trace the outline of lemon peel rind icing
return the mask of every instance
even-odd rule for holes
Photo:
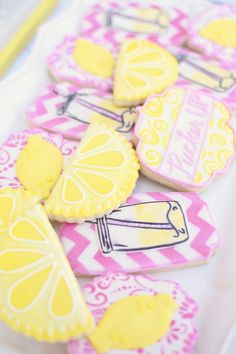
[[[127,169],[123,171],[125,173],[122,185],[121,187],[105,199],[103,198],[94,205],[92,201],[89,205],[84,206],[72,206],[68,205],[58,206],[58,202],[52,200],[51,195],[46,202],[45,207],[47,213],[50,218],[59,222],[66,221],[71,223],[76,222],[80,222],[92,220],[95,218],[108,214],[125,202],[132,192],[135,187],[138,176],[139,164],[135,151],[127,140],[117,132],[105,125],[93,122],[95,123],[91,123],[92,129],[102,129],[111,135],[112,139],[115,139],[116,143],[120,143],[124,152],[125,149],[125,156],[126,160],[125,162]],[[83,139],[82,139],[77,151],[84,145]],[[89,131],[89,127],[87,131]],[[83,168],[79,170],[83,170]],[[60,183],[59,179],[58,183]]]
[[[191,90],[173,86],[161,94],[155,94],[150,96],[142,107],[138,108],[139,113],[139,117],[135,127],[135,136],[136,150],[140,163],[142,173],[155,181],[157,181],[173,189],[181,191],[197,191],[206,188],[216,176],[226,172],[230,165],[236,156],[236,134],[232,124],[232,114],[230,109],[223,101],[217,100],[212,96],[197,90]],[[163,146],[162,149],[158,163],[152,165],[145,160],[143,146],[145,146],[141,131],[148,127],[147,126],[146,122],[151,119],[145,112],[146,107],[156,99],[161,100],[167,94],[175,90],[181,92],[181,90],[186,94],[190,93],[204,96],[209,99],[212,106],[212,116],[209,116],[205,126],[205,131],[203,135],[203,141],[197,161],[194,161],[195,165],[195,174],[193,179],[189,183],[180,178],[173,177],[174,173],[165,173],[162,167],[163,161],[167,160],[167,155],[166,150],[176,136],[173,137],[174,133],[179,127],[176,123],[177,117],[179,117],[179,109],[182,113],[183,108],[180,100],[180,106],[175,112],[175,118],[172,117],[173,121],[168,133],[167,140]],[[208,164],[211,171],[205,172],[201,182],[198,176],[199,168],[203,169],[203,161],[209,162],[205,158],[206,152],[205,145],[210,145],[210,141],[213,136],[220,148],[223,143],[228,143],[228,150],[225,150],[225,155],[223,164],[220,158],[212,159],[212,165]],[[216,115],[215,111],[218,111],[218,116],[222,113],[222,123],[218,122],[219,118],[214,118]],[[155,153],[155,146],[156,142],[149,144],[154,148],[151,153]],[[219,135],[213,133],[215,126]],[[161,146],[164,140],[157,143],[157,145]],[[218,163],[218,165],[214,167],[214,163]],[[227,139],[223,139],[225,134]],[[209,154],[210,156],[211,151],[209,148]],[[222,148],[222,154],[224,152]]]
[[[41,259],[35,261],[30,261],[26,266],[21,264],[10,269],[4,268],[2,258],[1,262],[0,277],[7,277],[10,284],[5,291],[0,285],[1,298],[0,299],[0,318],[13,329],[35,339],[52,343],[59,341],[65,342],[82,334],[90,332],[93,328],[94,324],[94,320],[85,304],[82,296],[75,299],[74,292],[80,294],[80,290],[65,256],[61,245],[47,218],[44,210],[41,204],[39,204],[40,197],[33,194],[32,192],[21,189],[15,189],[5,188],[0,191],[0,197],[15,198],[15,203],[11,205],[12,210],[5,222],[2,218],[0,226],[3,241],[0,254],[8,253],[13,251],[21,252],[23,248],[24,251],[41,253],[43,255]],[[40,271],[47,268],[50,269],[50,273],[43,285],[40,289],[38,293],[28,305],[22,309],[15,304],[12,295],[16,288],[32,276],[36,276]],[[42,232],[46,234],[47,230],[53,234],[49,238],[40,242],[41,246],[33,245],[34,241],[26,239],[22,236],[18,239],[13,236],[13,228],[15,223],[25,220],[32,221],[36,227],[35,221],[40,222],[41,217],[46,220]],[[73,306],[63,318],[55,316],[51,310],[59,282],[59,279],[65,279],[65,275],[68,289],[72,297]],[[44,295],[44,291],[50,292],[50,300],[46,301],[40,297]],[[35,313],[40,300],[39,306],[45,313],[40,312],[38,317]],[[52,284],[49,284],[53,277],[58,280]],[[47,322],[41,318],[44,315],[49,317]],[[62,267],[60,260],[63,255],[64,262]],[[83,312],[80,317],[81,306],[83,306]],[[0,217],[4,216],[4,212]],[[54,249],[51,248],[54,244]]]

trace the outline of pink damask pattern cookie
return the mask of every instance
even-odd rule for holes
[[[28,138],[32,135],[39,135],[44,139],[56,145],[61,151],[66,161],[76,149],[78,143],[71,141],[66,140],[60,135],[50,134],[40,129],[34,128],[36,129],[29,129],[14,133],[7,140],[0,148],[0,188],[10,187],[11,188],[18,188],[22,187],[16,175],[16,162],[20,152],[28,142]]]
[[[236,29],[236,6],[226,5],[208,5],[203,12],[198,15],[197,21],[190,18],[188,27],[188,44],[190,47],[202,52],[206,57],[216,59],[222,62],[228,69],[236,69],[236,43],[235,39]]]
[[[196,303],[178,283],[167,281],[155,280],[145,275],[132,275],[121,273],[109,273],[96,278],[85,286],[83,290],[87,303],[94,317],[97,325],[108,307],[114,302],[125,297],[136,295],[141,295],[170,294],[177,303],[177,309],[173,316],[171,324],[165,336],[155,343],[147,348],[135,350],[119,350],[119,353],[130,354],[134,353],[141,354],[192,354],[198,338],[198,334],[194,324],[195,318],[198,311],[198,307]],[[68,347],[69,354],[96,354],[96,352],[88,340],[85,337],[81,339],[69,342]],[[113,353],[113,349],[107,353]]]
[[[66,36],[58,46],[53,51],[48,58],[48,68],[50,73],[55,80],[59,82],[67,81],[79,87],[86,87],[95,88],[106,91],[112,89],[112,74],[107,77],[100,76],[96,74],[91,71],[86,70],[77,63],[74,53],[76,46],[77,40],[85,40],[92,45],[98,45],[104,47],[109,52],[111,56],[114,56],[114,49],[112,44],[104,39],[97,39],[94,42],[92,38],[86,37],[82,38],[81,36]],[[91,55],[95,55],[94,62],[96,62],[97,58],[101,56],[100,52],[99,54],[94,53],[92,54],[88,52],[88,60],[91,59]]]
[[[155,1],[146,0],[137,2],[133,1],[128,2],[124,1],[98,2],[93,6],[88,8],[87,12],[84,17],[81,26],[81,34],[93,38],[102,38],[108,41],[116,48],[127,38],[133,38],[137,37],[154,41],[162,45],[179,45],[185,40],[186,36],[187,16],[183,11],[176,7],[166,7],[163,3],[161,8]]]
[[[61,239],[69,261],[75,273],[86,275],[96,275],[111,271],[134,272],[167,269],[183,266],[187,266],[207,261],[212,254],[219,246],[219,240],[216,233],[214,224],[210,215],[207,204],[194,193],[178,193],[172,192],[166,193],[148,192],[146,193],[136,193],[127,200],[126,204],[115,210],[110,215],[82,224],[63,224],[60,230]]]
[[[59,133],[66,137],[78,140],[80,140],[83,134],[92,120],[107,124],[123,135],[128,139],[131,140],[133,136],[132,132],[137,115],[134,108],[125,108],[113,106],[113,98],[110,93],[99,91],[95,89],[80,89],[67,83],[62,83],[57,85],[51,84],[45,89],[41,95],[36,98],[29,108],[27,113],[29,120],[32,124],[53,132]]]
[[[175,56],[179,64],[179,76],[177,82],[174,84],[187,88],[196,87],[203,92],[209,93],[223,101],[233,110],[236,109],[236,71],[228,69],[223,63],[215,60],[208,60],[203,56],[182,48],[173,48],[172,52]]]

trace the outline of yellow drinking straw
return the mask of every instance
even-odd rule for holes
[[[10,39],[0,52],[0,75],[2,75],[15,59],[19,53],[24,47],[25,45],[34,34],[39,24],[47,17],[57,4],[58,0],[40,0],[39,4],[36,7],[30,15],[25,21],[17,30],[17,31]]]

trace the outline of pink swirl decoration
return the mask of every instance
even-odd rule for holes
[[[10,159],[10,155],[7,151],[2,148],[0,148],[0,165],[4,165],[8,163]]]
[[[75,151],[78,146],[79,145],[75,142],[67,142],[63,143],[60,147],[60,149],[62,153],[64,156],[68,156],[72,155],[74,151]]]

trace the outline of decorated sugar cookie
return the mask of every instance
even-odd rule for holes
[[[14,188],[25,187],[27,190],[29,186],[31,191],[41,195],[42,198],[47,197],[49,192],[60,175],[61,169],[72,153],[76,150],[78,143],[66,140],[60,135],[51,134],[36,128],[34,129],[28,129],[12,134],[0,148],[0,188],[9,187]],[[64,162],[60,159],[63,154]],[[52,150],[50,154],[48,149]],[[18,172],[17,169],[17,163],[18,165]]]
[[[137,153],[141,166],[142,172],[150,178],[177,190],[201,190],[209,185],[216,175],[225,171],[236,154],[235,141],[235,133],[231,125],[231,114],[227,106],[213,97],[200,91],[191,89],[177,87],[173,87],[160,95],[153,95],[148,98],[143,107],[140,108],[140,114],[135,129],[135,134],[137,138]]]
[[[110,271],[135,272],[166,269],[192,265],[207,261],[220,244],[206,204],[195,193],[166,193],[150,192],[148,193],[134,193],[125,204],[106,216],[83,224],[64,224],[60,230],[61,239],[69,261],[76,274],[91,275],[96,275]]]
[[[39,197],[21,189],[0,189],[0,226],[1,238],[0,261],[0,290],[1,294],[0,311],[0,317],[12,328],[36,339],[49,342],[64,341],[82,334],[90,332],[93,328],[93,319],[86,305],[75,278],[63,252],[57,236],[49,222],[43,207],[39,203]]]
[[[126,39],[131,37],[136,38],[148,39],[163,45],[179,45],[184,41],[186,37],[187,15],[180,9],[176,7],[166,6],[162,3],[160,8],[155,1],[146,0],[137,2],[131,1],[96,2],[94,6],[88,7],[81,24],[81,34],[93,38],[104,38],[112,44],[116,49]]]
[[[71,341],[68,345],[69,354],[109,354],[114,352],[127,354],[136,353],[160,354],[167,353],[193,353],[198,336],[194,323],[198,308],[194,300],[181,288],[179,284],[169,281],[155,280],[144,275],[130,275],[122,273],[108,273],[104,275],[96,278],[84,287],[84,291],[87,302],[95,318],[97,326],[93,332],[86,338]]]
[[[119,132],[127,138],[132,140],[132,132],[136,118],[136,112],[134,108],[123,108],[115,106],[113,102],[113,98],[111,94],[93,89],[80,89],[67,83],[63,83],[56,85],[50,84],[39,97],[37,97],[28,110],[28,114],[30,122],[35,125],[53,132],[59,133],[69,138],[80,139],[87,128],[91,121],[95,121],[104,123]]]
[[[108,42],[104,40],[100,41],[98,40],[94,41],[86,38],[66,36],[60,44],[55,49],[48,59],[48,68],[50,73],[56,81],[68,81],[80,87],[92,87],[104,90],[111,90],[112,86],[112,75],[115,61],[113,49]]]
[[[104,125],[96,123],[91,123],[78,148],[71,159],[46,202],[45,207],[50,218],[60,221],[75,222],[79,222],[92,219],[106,214],[116,208],[128,198],[135,186],[138,175],[138,171],[139,167],[136,155],[130,143],[118,133]]]
[[[143,102],[151,93],[159,93],[163,91],[177,80],[178,74],[178,64],[173,55],[163,48],[152,42],[145,40],[127,40],[122,45],[116,65],[114,80],[114,101],[117,106],[133,106]]]
[[[185,49],[175,49],[174,52],[179,64],[179,76],[176,84],[182,86],[187,87],[196,86],[204,92],[208,92],[222,100],[229,105],[231,109],[236,109],[236,70],[231,70],[226,68],[224,64],[215,60],[208,60],[203,56],[196,54],[198,53],[191,52]]]
[[[204,12],[198,16],[198,21],[190,21],[188,29],[189,30],[188,37],[188,42],[189,46],[195,48],[208,57],[216,59],[223,62],[229,68],[236,68],[236,6],[224,5],[219,6],[215,5],[208,5]]]

